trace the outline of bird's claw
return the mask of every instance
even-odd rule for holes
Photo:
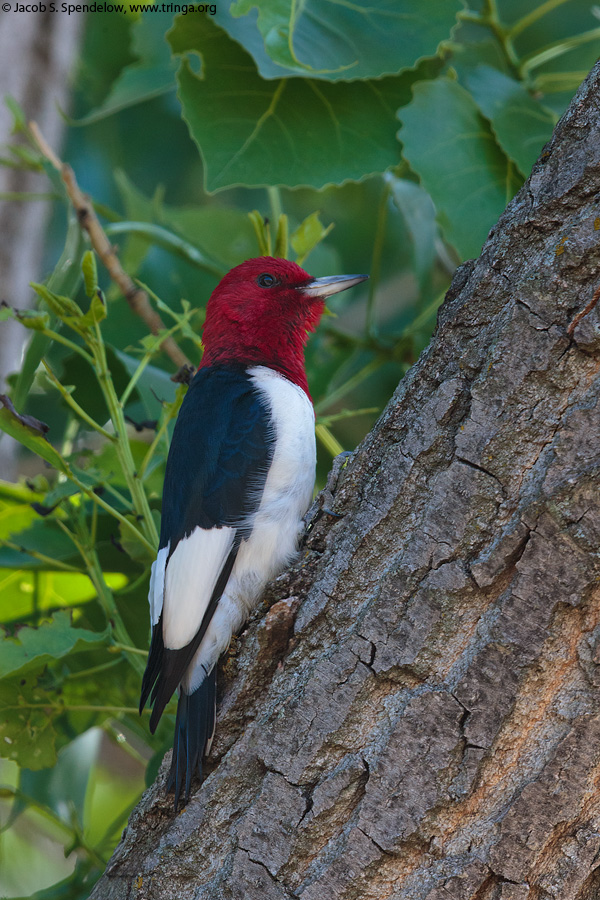
[[[335,457],[324,488],[319,494],[307,512],[304,518],[305,533],[308,533],[322,514],[326,514],[336,518],[343,518],[342,514],[335,512],[332,508],[334,501],[334,495],[341,471],[346,465],[348,460],[352,455],[352,451],[344,451]]]

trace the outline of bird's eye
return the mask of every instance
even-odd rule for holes
[[[259,286],[267,288],[273,286],[278,280],[272,275],[268,273],[263,273],[256,278],[257,282]]]

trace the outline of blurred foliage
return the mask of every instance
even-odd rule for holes
[[[370,271],[367,287],[333,297],[331,313],[308,344],[307,371],[317,410],[320,483],[336,451],[355,447],[428,341],[439,305],[456,264],[478,254],[488,232],[527,175],[575,90],[595,60],[600,29],[590,0],[473,0],[468,9],[458,0],[371,0],[368,5],[307,1],[298,5],[258,0],[219,3],[210,16],[189,5],[180,15],[130,9],[90,16],[74,81],[73,116],[64,155],[91,197],[126,271],[151,288],[151,297],[186,354],[197,364],[204,305],[220,274],[246,258],[269,251],[299,259],[314,276]],[[147,590],[159,519],[162,480],[171,429],[185,389],[172,382],[173,365],[131,310],[91,253],[56,172],[31,144],[23,116],[13,103],[17,139],[3,151],[3,163],[46,171],[54,212],[47,252],[48,278],[34,287],[39,303],[33,311],[0,310],[0,319],[16,317],[32,332],[24,360],[0,412],[0,426],[38,456],[23,457],[24,476],[19,484],[0,483],[0,604],[5,636],[0,673],[0,808],[3,813],[1,894],[77,900],[86,897],[110,855],[145,778],[150,782],[171,739],[172,707],[153,738],[136,710],[148,639]],[[64,861],[51,854],[56,845],[64,848]]]

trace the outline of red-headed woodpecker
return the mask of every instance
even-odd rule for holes
[[[304,348],[309,332],[316,328],[324,308],[325,298],[365,280],[367,275],[334,276],[314,279],[295,263],[263,256],[235,267],[223,278],[209,299],[203,333],[204,356],[179,412],[167,462],[163,494],[160,548],[152,569],[149,594],[152,630],[151,648],[142,686],[140,712],[149,698],[153,706],[149,727],[153,733],[171,695],[179,688],[173,755],[167,790],[174,790],[176,810],[183,786],[187,803],[193,772],[201,773],[202,760],[215,731],[216,662],[246,619],[266,583],[293,559],[314,486],[316,457],[314,412],[308,389],[304,363]]]

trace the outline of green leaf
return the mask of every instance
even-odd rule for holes
[[[51,768],[35,772],[25,769],[20,770],[19,789],[25,796],[34,798],[37,802],[45,805],[56,817],[69,825],[73,824],[73,812],[80,826],[84,820],[86,795],[88,791],[88,786],[101,749],[103,734],[99,729],[92,729],[60,749],[56,765]],[[18,812],[22,812],[28,807],[24,799],[17,798],[11,812],[11,820],[15,819],[15,806]],[[69,797],[70,803],[65,805],[65,797]]]
[[[4,321],[13,320],[17,321],[26,328],[33,330],[42,331],[49,327],[50,321],[50,316],[46,313],[41,314],[33,310],[27,309],[19,310],[13,309],[7,306],[3,306],[0,310],[0,322]]]
[[[43,500],[44,492],[47,488],[47,482],[33,484],[33,480],[27,483],[14,483],[0,480],[0,502],[29,505],[31,502]]]
[[[423,187],[411,181],[404,179],[398,178],[388,173],[385,177],[390,186],[393,201],[403,217],[405,225],[411,240],[411,246],[414,269],[422,290],[430,277],[436,253],[435,241],[438,236],[438,226],[435,217],[436,213],[434,204],[430,196]]]
[[[1,619],[5,624],[20,625],[24,620],[38,621],[40,614],[53,612],[62,608],[81,607],[96,599],[96,592],[87,574],[75,572],[60,572],[45,570],[27,570],[22,565],[19,569],[0,568],[0,607]],[[126,579],[118,573],[108,574],[106,580],[113,587],[122,587]],[[6,548],[2,548],[0,552],[3,557]]]
[[[88,297],[91,301],[95,297],[98,290],[98,279],[95,253],[91,250],[87,250],[83,256],[82,265],[82,272],[84,279],[85,290]]]
[[[527,80],[527,86],[538,99],[558,117],[566,108],[575,90],[596,60],[598,39],[594,32],[595,20],[592,6],[588,0],[563,0],[557,3],[540,1],[523,4],[522,0],[499,0],[494,18],[501,20],[495,34],[490,28],[464,21],[453,31],[451,63],[458,73],[459,81],[464,84],[464,73],[479,64],[490,66],[513,77],[518,69],[520,77]],[[508,38],[511,59],[499,37]]]
[[[139,396],[145,417],[151,420],[159,417],[162,402],[172,402],[176,394],[176,385],[171,381],[169,373],[149,363],[145,368],[130,399],[130,403],[134,396]],[[121,351],[112,348],[115,357],[122,365],[128,376],[134,375],[140,361]],[[116,389],[119,394],[125,389],[128,379]]]
[[[456,248],[462,259],[478,256],[488,233],[522,182],[513,166],[498,147],[487,121],[482,117],[469,93],[454,81],[447,78],[415,84],[413,101],[399,112],[402,122],[399,137],[403,144],[403,153],[434,201],[438,220],[449,242]]]
[[[56,732],[44,706],[51,707],[54,700],[51,694],[39,687],[34,676],[26,677],[13,680],[4,680],[0,682],[0,756],[16,761],[21,767],[35,770],[53,766],[56,761]]]
[[[21,532],[34,522],[37,516],[29,503],[41,500],[41,496],[33,493],[27,492],[28,496],[32,498],[27,502],[15,502],[15,499],[0,494],[0,541],[15,533]]]
[[[561,114],[568,104],[577,86],[597,60],[599,31],[594,5],[587,0],[570,0],[564,5],[554,6],[550,3],[538,2],[530,9],[523,5],[508,3],[504,0],[503,20],[507,23],[511,22],[508,31],[520,61],[521,72],[529,76],[534,91],[542,91],[544,104],[551,107],[557,115]]]
[[[48,289],[45,285],[31,282],[30,285],[33,289],[55,315],[63,321],[69,323],[74,320],[78,320],[83,318],[83,312],[80,306],[68,296],[60,295]]]
[[[504,152],[515,162],[522,175],[528,176],[544,145],[551,138],[555,120],[554,114],[533,97],[518,81],[488,66],[483,65],[464,75],[464,82],[484,116],[489,119],[497,139]]]
[[[73,124],[81,125],[93,123],[126,108],[169,92],[175,88],[174,75],[177,65],[171,58],[164,34],[171,24],[173,13],[163,13],[159,7],[149,13],[140,17],[132,26],[132,50],[138,60],[124,68],[113,84],[109,94],[98,108]]]
[[[119,541],[124,550],[128,555],[132,559],[144,565],[148,565],[154,561],[154,555],[149,553],[147,546],[142,542],[137,540],[132,531],[119,522]],[[126,517],[133,525],[137,526],[137,521],[134,516],[128,515]]]
[[[50,316],[46,313],[41,314],[31,310],[20,310],[15,312],[15,317],[24,327],[38,331],[43,331],[50,326]]]
[[[125,232],[128,236],[125,252],[120,254],[126,271],[137,271],[153,243],[166,249],[195,266],[215,274],[220,278],[232,267],[250,256],[252,251],[250,230],[244,213],[235,209],[212,206],[169,207],[156,196],[151,199],[144,196],[123,172],[119,171],[115,176],[129,221],[116,223],[106,228],[109,235]],[[176,235],[155,223],[163,223],[178,234]]]
[[[111,632],[110,627],[100,633],[72,627],[70,614],[64,610],[55,613],[52,620],[36,628],[27,626],[20,628],[16,637],[4,637],[2,641],[2,652],[0,658],[0,678],[20,676],[34,668],[39,669],[54,660],[62,658],[68,654],[91,650],[106,645]]]
[[[24,446],[31,450],[59,471],[66,472],[66,465],[59,453],[54,449],[45,436],[47,426],[30,416],[19,415],[8,398],[0,394],[0,401],[4,404],[0,409],[0,429],[18,441]]]
[[[511,67],[501,43],[489,28],[462,21],[453,32],[452,52],[447,64],[458,74],[458,80],[462,83],[463,75],[480,65],[485,64],[509,74]]]
[[[100,451],[94,455],[93,462],[94,468],[101,474],[102,478],[120,491],[127,490],[127,482],[123,473],[115,445],[106,443]],[[161,448],[157,454],[154,462],[154,466],[144,479],[146,491],[150,495],[161,497],[164,475],[165,451]],[[130,440],[130,447],[136,471],[140,468],[148,450],[148,444],[139,440]],[[131,533],[125,528],[124,532],[131,538]],[[164,463],[158,470],[154,470],[160,463]]]
[[[142,337],[139,342],[143,349],[148,353],[155,353],[157,349],[165,338],[168,329],[162,329],[156,334],[150,334]]]
[[[310,252],[323,240],[333,227],[332,223],[326,227],[321,223],[318,211],[310,214],[295,230],[291,236],[290,241],[292,247],[296,255],[298,264],[303,265]]]
[[[258,252],[260,256],[272,256],[271,243],[270,224],[269,220],[262,215],[258,210],[253,210],[247,214],[252,225],[258,247]]]
[[[274,256],[286,259],[288,258],[289,248],[289,225],[287,215],[283,214],[280,214],[278,219],[274,247]]]
[[[109,418],[109,412],[101,390],[95,375],[89,364],[78,353],[73,353],[64,358],[61,382],[66,385],[75,385],[73,397],[89,416],[101,424],[106,422]],[[129,378],[127,370],[121,361],[116,351],[109,345],[105,345],[108,365],[115,388],[119,395],[127,385]],[[132,402],[139,397],[135,389],[131,398]]]
[[[374,81],[331,84],[305,79],[285,79],[266,83],[257,72],[251,57],[208,19],[188,16],[178,19],[168,36],[175,54],[197,53],[203,58],[202,77],[196,76],[185,58],[178,73],[179,94],[185,120],[204,160],[207,190],[214,191],[235,185],[259,186],[280,184],[292,187],[304,185],[320,188],[327,184],[362,179],[370,173],[382,171],[399,162],[392,111],[405,103],[415,74],[385,78]]]
[[[302,3],[291,3],[287,0],[237,0],[228,12],[219,6],[215,21],[252,54],[263,78],[271,79],[293,75],[307,76],[332,81],[377,78],[387,74],[395,74],[412,67],[423,57],[434,56],[441,41],[448,39],[462,4],[454,0],[425,4],[420,0],[372,0],[367,4],[339,3],[328,0],[306,0]],[[252,13],[255,8],[259,11],[257,21]],[[245,17],[237,24],[232,17]],[[257,28],[262,39],[257,41]]]
[[[67,294],[75,293],[81,278],[81,271],[80,264],[85,248],[84,238],[76,215],[73,210],[69,216],[68,229],[62,254],[55,268],[47,282],[47,288],[52,291]],[[34,334],[25,354],[23,362],[13,394],[13,400],[17,408],[24,408],[37,369],[51,342],[49,338],[42,334]]]
[[[41,519],[33,509],[28,510],[34,518],[29,527],[27,527],[26,507],[19,515],[13,513],[13,520],[6,519],[4,514],[0,512],[0,518],[2,537],[18,548],[0,546],[0,567],[27,570],[63,570],[61,563],[78,567],[79,557],[73,544],[61,529],[53,517]]]
[[[91,328],[105,319],[107,315],[107,305],[101,290],[97,290],[90,302],[90,307],[87,313],[81,318],[81,327],[86,328]]]
[[[136,187],[123,170],[119,169],[115,172],[114,179],[123,203],[126,219],[132,221],[152,222],[156,221],[162,207],[159,197],[148,198]],[[120,255],[123,267],[131,276],[136,275],[151,246],[148,241],[135,235],[127,235],[125,243],[121,250]]]
[[[15,134],[26,131],[27,127],[27,118],[24,111],[20,105],[12,96],[8,94],[4,96],[4,103],[13,116],[13,122],[12,133]]]

